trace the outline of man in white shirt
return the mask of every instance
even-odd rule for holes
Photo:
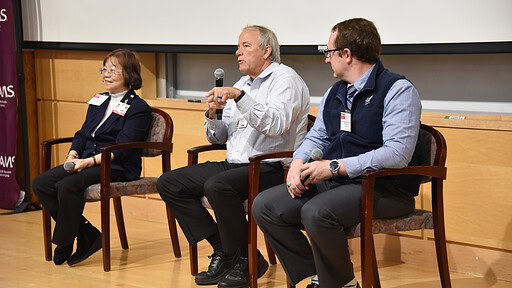
[[[227,143],[226,161],[218,162],[208,162],[174,170],[161,176],[157,184],[157,188],[162,198],[173,211],[189,243],[194,244],[204,239],[210,243],[214,250],[208,270],[196,275],[195,282],[200,285],[218,284],[218,287],[244,287],[249,284],[247,250],[247,224],[243,203],[248,198],[248,158],[257,154],[294,150],[300,146],[306,133],[309,104],[309,91],[301,77],[291,68],[280,63],[279,45],[275,34],[269,29],[259,26],[247,26],[240,34],[236,54],[241,72],[247,75],[243,77],[232,87],[215,87],[207,93],[209,109],[206,111],[205,130],[207,138],[213,144]],[[263,163],[260,169],[260,191],[282,183],[283,179],[283,171],[281,161]],[[258,277],[263,276],[269,265],[258,252]],[[217,224],[199,200],[206,196],[215,213]],[[217,109],[223,109],[222,120],[216,120]]]

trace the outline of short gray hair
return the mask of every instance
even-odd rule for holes
[[[258,30],[259,34],[259,45],[263,50],[267,46],[271,46],[271,50],[270,59],[274,62],[281,63],[280,54],[280,46],[277,37],[273,31],[263,26],[255,25],[249,25],[242,30],[250,29],[254,29]]]

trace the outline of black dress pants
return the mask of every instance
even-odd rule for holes
[[[340,288],[354,278],[353,266],[350,257],[347,237],[344,230],[360,222],[361,184],[356,182],[344,185],[327,179],[310,186],[310,190],[306,191],[302,197],[291,198],[284,184],[269,189],[259,194],[253,203],[253,215],[255,220],[269,240],[292,283],[297,284],[306,277],[318,274],[321,288]],[[387,185],[376,185],[374,197],[374,218],[391,218],[409,214],[414,210],[414,197],[409,192],[400,192]],[[301,230],[306,230],[310,243]]]
[[[215,234],[220,233],[223,250],[226,255],[233,255],[239,250],[242,256],[247,255],[247,241],[248,232],[246,216],[243,203],[248,197],[248,164],[237,164],[224,162],[208,162],[176,169],[161,176],[157,183],[157,189],[165,203],[172,209],[189,243],[194,244]],[[283,182],[283,169],[280,161],[270,163],[262,163],[260,169],[260,191],[267,189]],[[214,211],[217,224],[213,219],[207,209],[202,206],[200,200],[203,196],[207,198]]]
[[[82,216],[85,204],[84,191],[89,186],[100,182],[100,165],[86,168],[80,172],[70,174],[63,169],[63,164],[49,170],[37,176],[34,180],[32,185],[34,193],[49,212],[56,223],[53,236],[52,243],[59,245],[68,245],[72,244],[78,233],[80,225],[83,221]],[[111,169],[111,182],[126,181],[123,171]]]

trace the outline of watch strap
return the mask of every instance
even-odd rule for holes
[[[243,90],[239,90],[241,91],[240,95],[236,98],[234,99],[235,103],[239,102],[245,94],[245,91]]]

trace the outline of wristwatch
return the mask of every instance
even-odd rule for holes
[[[329,162],[329,168],[333,175],[334,176],[340,175],[338,173],[340,166],[340,162],[339,164],[338,160],[334,159]]]
[[[245,91],[243,90],[239,90],[241,91],[240,95],[236,98],[234,100],[237,104],[242,98],[245,94]]]

